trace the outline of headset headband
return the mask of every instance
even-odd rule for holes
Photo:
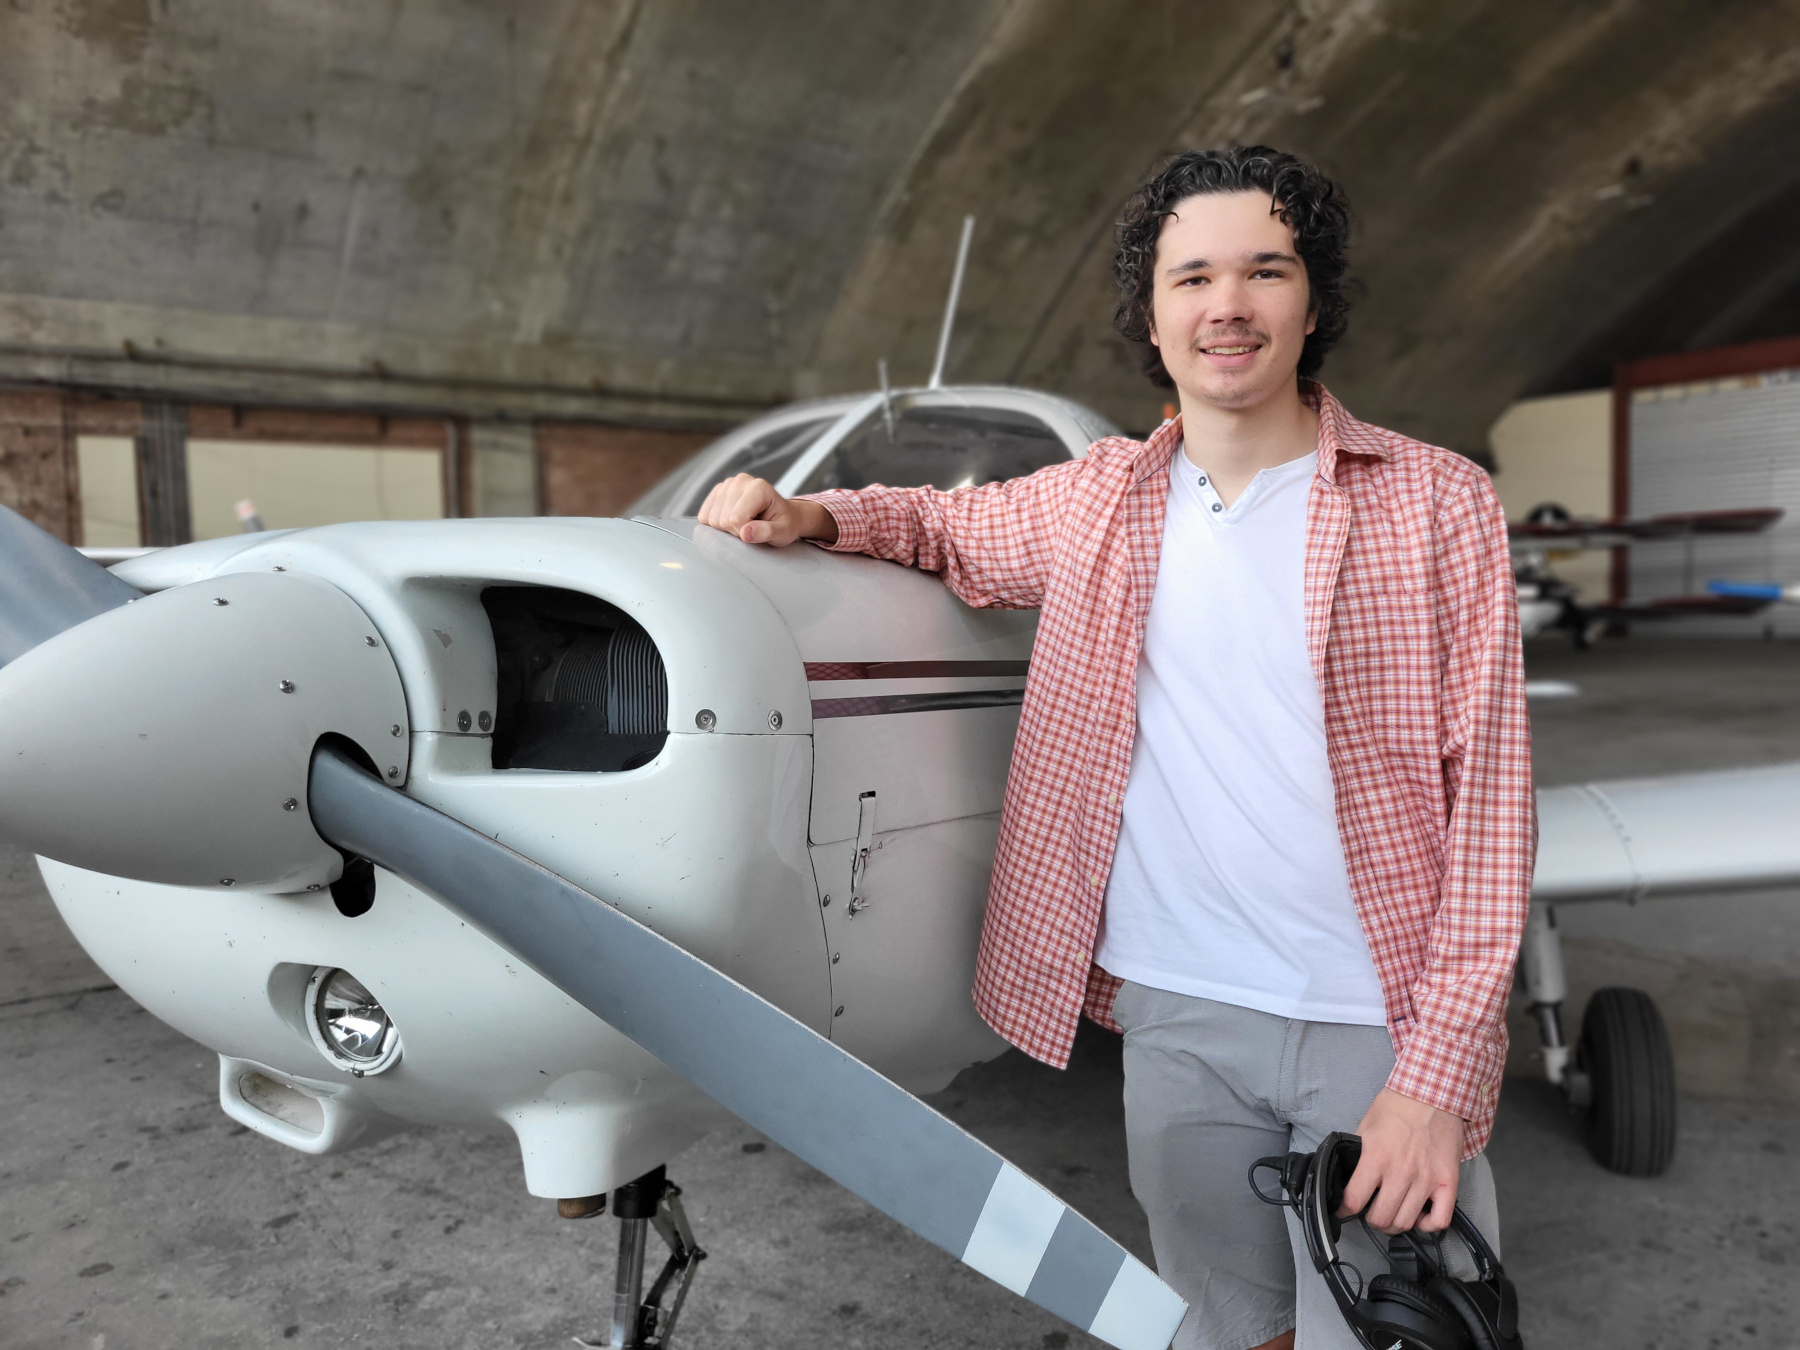
[[[1337,1215],[1348,1182],[1360,1158],[1361,1140],[1353,1134],[1333,1133],[1312,1153],[1260,1159],[1250,1170],[1250,1185],[1261,1200],[1291,1208],[1298,1217],[1309,1257],[1326,1282],[1342,1314],[1365,1350],[1523,1350],[1517,1327],[1517,1296],[1490,1244],[1460,1207],[1453,1211],[1449,1230],[1467,1247],[1477,1272],[1472,1281],[1453,1277],[1441,1251],[1442,1235],[1422,1235],[1415,1230],[1387,1239],[1390,1270],[1367,1279],[1341,1256],[1338,1246],[1344,1220]],[[1257,1183],[1257,1172],[1274,1170],[1280,1179],[1281,1195],[1271,1197]],[[1363,1213],[1355,1216],[1374,1239]]]

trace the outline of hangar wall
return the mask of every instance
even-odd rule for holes
[[[1539,505],[1556,502],[1574,515],[1606,518],[1612,514],[1612,390],[1601,389],[1522,400],[1511,405],[1490,428],[1488,442],[1494,465],[1493,481],[1509,521],[1520,521]],[[1577,586],[1583,599],[1594,603],[1606,600],[1610,583],[1610,559],[1602,552],[1557,552],[1552,560],[1557,576]]]

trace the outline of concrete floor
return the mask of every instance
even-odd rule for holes
[[[287,1344],[461,1350],[556,1346],[603,1326],[612,1261],[610,1220],[570,1224],[524,1193],[511,1138],[417,1131],[338,1158],[311,1159],[254,1136],[218,1112],[213,1058],[140,1011],[72,946],[23,856],[0,851],[0,1310],[0,1345],[12,1350],[178,1350]],[[1564,910],[1574,983],[1592,988],[1622,967],[1657,974],[1690,1088],[1689,1060],[1752,1046],[1682,1098],[1681,1145],[1666,1177],[1633,1181],[1597,1170],[1553,1091],[1528,1077],[1509,1084],[1492,1146],[1510,1268],[1520,1287],[1531,1350],[1800,1346],[1800,1095],[1785,1075],[1800,1037],[1781,1011],[1800,1004],[1800,904],[1779,896]],[[742,1126],[713,1135],[673,1165],[709,1254],[677,1344],[718,1348],[1070,1347],[1096,1344],[963,1268]],[[1790,644],[1695,645],[1638,641],[1577,658],[1550,644],[1532,649],[1533,675],[1577,680],[1582,698],[1535,709],[1543,783],[1800,758],[1800,648]],[[1087,1027],[1069,1072],[1055,1073],[1014,1054],[968,1072],[934,1102],[1146,1257],[1143,1223],[1125,1182],[1116,1039]],[[1706,981],[1754,991],[1734,1005]]]

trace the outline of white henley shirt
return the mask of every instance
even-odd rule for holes
[[[1179,452],[1173,462],[1161,557],[1137,675],[1138,725],[1116,854],[1110,876],[1095,961],[1108,972],[1141,984],[1297,1019],[1380,1026],[1386,1021],[1382,992],[1351,895],[1335,813],[1321,699],[1304,640],[1305,514],[1317,453],[1260,472],[1228,509],[1203,472]]]

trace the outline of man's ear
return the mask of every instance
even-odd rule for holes
[[[1153,316],[1147,316],[1147,323],[1150,345],[1160,348],[1160,343],[1157,335],[1155,323]]]
[[[1318,308],[1315,306],[1309,308],[1308,318],[1305,330],[1304,331],[1306,335],[1310,335],[1315,331],[1318,319]]]

